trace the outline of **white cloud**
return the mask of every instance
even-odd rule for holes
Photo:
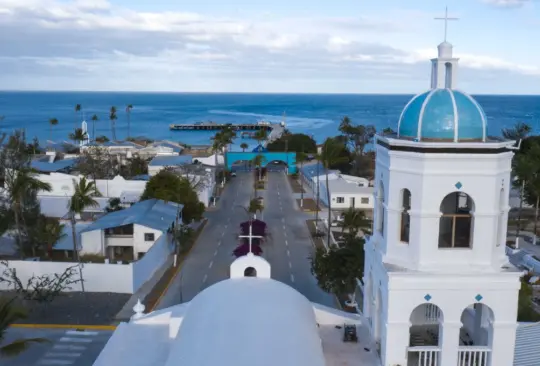
[[[434,56],[435,48],[407,50],[400,40],[405,36],[414,40],[421,20],[432,18],[432,14],[391,12],[384,19],[343,17],[311,18],[279,18],[267,16],[260,19],[241,19],[211,16],[187,12],[141,12],[115,6],[105,0],[78,0],[66,3],[55,0],[0,0],[0,68],[15,81],[18,72],[20,80],[40,80],[44,75],[50,80],[47,85],[71,76],[74,80],[98,80],[104,88],[118,88],[118,79],[127,89],[131,85],[156,84],[161,81],[163,90],[183,90],[188,79],[194,84],[197,78],[215,81],[216,85],[224,85],[224,79],[234,88],[240,80],[248,77],[278,80],[322,80],[376,80],[381,77],[420,80],[428,78],[429,68],[428,59]],[[539,68],[529,65],[512,63],[501,59],[479,55],[461,54],[462,66],[480,73],[490,70],[540,76]]]
[[[520,7],[530,2],[530,0],[483,0],[483,2],[497,7],[508,8],[513,8]]]

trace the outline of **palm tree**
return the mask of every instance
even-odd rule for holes
[[[84,132],[83,132],[82,128],[76,128],[75,131],[69,134],[69,138],[77,143],[79,143],[87,139],[87,134]]]
[[[266,129],[262,128],[256,132],[253,137],[258,143],[260,145],[267,139],[268,135]]]
[[[77,118],[78,120],[78,115],[79,115],[82,108],[81,104],[76,104],[75,107],[75,127],[76,129],[78,127],[78,123]]]
[[[253,158],[253,164],[258,167],[258,180],[261,181],[262,179],[262,166],[266,160],[264,156],[259,154]]]
[[[11,209],[14,215],[15,229],[17,233],[16,238],[16,243],[22,259],[24,257],[23,242],[21,226],[21,218],[23,214],[24,204],[28,197],[29,193],[41,191],[51,192],[52,188],[51,185],[36,178],[36,172],[29,168],[25,167],[20,169],[12,175],[10,174],[5,181],[5,191],[11,204]]]
[[[59,122],[57,118],[51,118],[50,120],[49,118],[49,123],[50,131],[49,140],[52,140],[52,130],[53,126],[59,125],[58,124]]]
[[[325,142],[323,148],[321,159],[325,170],[325,185],[327,198],[328,210],[328,224],[327,243],[327,247],[330,248],[331,222],[332,217],[331,208],[331,196],[329,186],[329,171],[331,166],[343,163],[345,161],[347,161],[347,157],[340,156],[343,150],[343,145],[337,141],[329,137]]]
[[[244,151],[250,146],[246,143],[244,142],[240,144],[240,148],[242,149],[242,152],[246,152]]]
[[[109,120],[110,118],[112,136],[112,140],[115,141],[116,141],[116,135],[115,122],[117,119],[117,110],[115,106],[112,106],[110,109]]]
[[[130,118],[131,110],[133,109],[133,105],[132,104],[128,104],[126,107],[127,118],[128,124],[128,140],[131,136],[130,135]]]
[[[502,129],[502,134],[504,138],[511,140],[522,140],[526,138],[532,130],[531,126],[525,123],[517,122],[512,128],[508,128]],[[520,187],[520,203],[518,211],[518,215],[516,233],[516,237],[519,237],[521,229],[521,219],[523,207],[524,196],[525,184],[525,180],[522,180]],[[514,159],[513,163],[516,164],[517,160],[518,159]],[[515,166],[514,171],[515,173]]]
[[[92,132],[92,136],[95,142],[96,137],[95,130],[95,124],[99,119],[97,115],[95,114],[94,114],[91,119],[92,121],[92,127],[93,131]]]
[[[303,170],[303,164],[307,159],[307,154],[306,154],[302,151],[303,152],[298,152],[296,155],[296,161],[301,163],[300,164],[300,171],[302,174]],[[302,210],[303,206],[304,198],[303,179],[301,176],[299,176],[301,191],[300,207]],[[303,147],[302,145],[302,149],[303,151]]]
[[[357,233],[361,230],[365,234],[370,234],[371,227],[371,223],[369,219],[367,219],[364,211],[352,207],[343,213],[343,221],[341,221],[339,225],[341,226],[343,233],[347,229],[351,237],[356,237]]]
[[[73,258],[76,262],[78,259],[78,251],[76,231],[76,215],[80,215],[87,207],[95,207],[99,206],[98,202],[93,198],[100,195],[99,191],[95,188],[95,183],[91,181],[87,181],[83,176],[78,183],[75,179],[73,181],[74,193],[70,200],[69,209],[72,228],[73,244]]]
[[[0,298],[0,345],[0,356],[11,357],[18,355],[27,350],[31,343],[41,343],[48,342],[48,340],[41,338],[35,338],[17,339],[6,345],[3,341],[5,340],[7,331],[10,325],[14,323],[18,320],[26,318],[27,314],[20,308],[15,306],[15,298],[8,299],[4,298]]]
[[[61,224],[59,220],[41,215],[35,227],[32,231],[32,236],[36,242],[40,244],[40,249],[46,253],[47,257],[51,258],[54,245],[61,239],[67,235],[64,232],[65,225]],[[35,251],[35,246],[32,247],[34,257],[36,256]]]
[[[249,206],[247,210],[250,214],[252,214],[254,219],[256,219],[256,213],[258,212],[262,212],[262,211],[264,208],[263,204],[261,202],[256,196],[255,198],[250,200]]]

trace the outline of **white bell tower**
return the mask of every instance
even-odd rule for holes
[[[445,17],[441,18],[434,18],[437,20],[444,20],[445,24],[444,40],[438,47],[438,57],[431,60],[432,65],[431,76],[431,89],[441,89],[445,88],[452,89],[456,86],[458,59],[453,57],[453,45],[447,42],[447,35],[448,21],[454,21],[460,18],[453,18],[448,16],[448,8],[446,8]]]
[[[419,138],[376,136],[376,169],[375,173],[376,205],[374,212],[374,232],[365,245],[364,294],[364,314],[368,319],[384,366],[404,365],[447,366],[465,365],[486,366],[508,366],[513,364],[517,322],[517,309],[521,272],[510,264],[505,253],[511,166],[515,142],[485,138],[487,128],[485,114],[474,98],[461,92],[441,90],[441,96],[430,97],[423,93],[413,98],[400,118],[401,129],[418,126]],[[432,111],[455,111],[450,124],[439,114]],[[458,138],[449,140],[445,138],[449,128]],[[439,46],[439,55],[446,55],[447,49]]]

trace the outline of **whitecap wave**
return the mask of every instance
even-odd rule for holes
[[[286,115],[286,122],[288,127],[295,128],[313,128],[317,129],[335,123],[334,121],[328,119],[312,118],[296,117]],[[229,115],[233,116],[252,117],[257,120],[262,120],[273,123],[278,123],[283,120],[283,116],[279,115],[273,115],[254,113],[245,112],[241,112],[222,110],[211,110],[207,112],[211,114]]]

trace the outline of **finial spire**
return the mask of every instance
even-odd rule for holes
[[[448,14],[448,7],[446,7],[445,12],[445,17],[437,17],[433,19],[438,20],[444,20],[445,24],[444,33],[444,42],[448,41],[447,40],[448,22],[449,21],[459,20],[459,18],[453,17],[449,17]]]
[[[256,238],[260,239],[264,238],[263,236],[259,236],[253,235],[252,228],[252,222],[250,219],[249,230],[249,235],[240,235],[237,237],[242,238],[247,238],[249,241],[249,253],[247,254],[251,253],[252,255],[252,239]]]

